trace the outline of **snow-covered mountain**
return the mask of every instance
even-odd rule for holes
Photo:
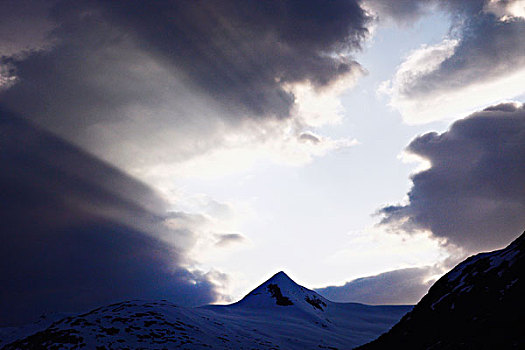
[[[524,233],[507,247],[497,251],[475,255],[465,260],[436,282],[418,304],[397,324],[387,333],[370,343],[358,348],[362,350],[391,349],[525,349],[525,288],[523,279],[525,275],[525,233]]]
[[[67,317],[53,323],[41,331],[28,334],[6,345],[3,349],[76,349],[80,348],[93,349],[267,349],[348,349],[372,340],[395,324],[412,307],[408,306],[371,306],[354,303],[334,303],[314,292],[295,283],[284,272],[279,272],[247,295],[239,302],[229,305],[212,305],[196,308],[179,307],[168,301],[128,301],[99,308],[85,314]]]

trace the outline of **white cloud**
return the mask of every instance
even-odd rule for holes
[[[340,78],[328,86],[321,88],[317,88],[308,82],[295,84],[286,86],[286,90],[292,93],[295,98],[292,114],[297,123],[303,124],[309,127],[319,127],[331,124],[338,124],[342,122],[344,114],[344,107],[342,106],[340,97],[342,93],[355,85],[358,79],[367,73],[360,67]]]
[[[356,278],[365,275],[377,274],[395,269],[433,265],[438,261],[442,261],[448,257],[448,252],[440,246],[439,242],[431,238],[430,234],[422,230],[412,236],[405,234],[396,235],[390,234],[382,227],[369,227],[359,232],[352,231],[344,247],[341,247],[325,260],[325,264],[340,268],[346,267],[349,272],[346,278]]]
[[[393,79],[385,82],[380,87],[379,92],[388,94],[391,98],[390,105],[400,111],[405,122],[409,124],[420,124],[440,120],[454,120],[471,113],[488,105],[500,103],[520,95],[525,91],[525,67],[496,76],[489,80],[482,80],[469,83],[459,86],[452,86],[448,89],[444,86],[430,87],[425,91],[414,90],[415,85],[421,86],[421,82],[427,75],[432,74],[437,70],[442,62],[454,55],[454,51],[460,41],[447,39],[439,44],[431,46],[424,46],[410,54],[397,70]]]
[[[13,76],[10,72],[9,66],[7,65],[1,65],[0,63],[0,91],[7,89],[11,86],[16,82],[16,76]]]
[[[246,128],[226,131],[221,136],[221,143],[211,144],[207,150],[186,159],[178,160],[156,158],[154,163],[128,165],[129,172],[150,183],[161,182],[174,177],[189,178],[215,178],[246,171],[258,164],[267,162],[292,166],[301,166],[311,162],[314,158],[323,156],[332,151],[357,145],[358,141],[354,139],[334,139],[316,134],[310,131],[302,131],[302,129],[296,129],[295,120],[291,120],[286,123],[282,121],[247,125]],[[169,142],[165,146],[169,152]],[[209,140],[202,140],[204,144]]]
[[[510,20],[517,17],[525,18],[525,0],[490,0],[485,4],[484,11],[489,12],[494,14],[502,20]]]

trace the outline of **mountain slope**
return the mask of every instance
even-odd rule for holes
[[[196,308],[179,307],[167,301],[146,302],[142,301],[130,301],[102,307],[85,314],[65,318],[52,324],[47,329],[24,337],[7,345],[4,349],[44,349],[49,348],[72,349],[82,348],[91,349],[158,349],[171,348],[194,349],[325,349],[350,348],[374,339],[401,318],[412,307],[406,306],[372,306],[350,303],[333,303],[314,292],[295,283],[281,271],[236,303],[222,306],[214,305]]]
[[[525,232],[507,247],[501,250],[476,255],[464,261],[436,282],[411,312],[406,315],[387,333],[370,343],[358,348],[362,350],[389,349],[518,349],[525,349],[525,290],[523,278],[525,274]]]

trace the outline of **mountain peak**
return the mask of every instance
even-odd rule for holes
[[[275,274],[269,279],[265,282],[263,284],[279,282],[290,283],[290,282],[298,286],[284,271],[280,271]]]
[[[319,311],[323,311],[330,302],[315,292],[300,285],[295,282],[283,271],[279,271],[270,278],[248,294],[240,301],[236,304],[255,307],[271,307],[276,306],[280,307],[293,305],[302,309]]]
[[[290,277],[283,271],[280,271],[276,273],[276,275],[275,273],[273,277],[282,276],[284,276],[288,278]]]

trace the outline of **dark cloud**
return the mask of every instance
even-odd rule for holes
[[[433,282],[431,279],[434,269],[431,267],[422,267],[420,268],[409,268],[391,271],[372,276],[360,278],[348,282],[342,286],[330,286],[323,288],[316,289],[316,291],[328,299],[337,302],[356,302],[375,305],[386,304],[416,304],[428,290]]]
[[[245,241],[245,237],[243,235],[236,233],[232,233],[228,234],[216,234],[217,242],[214,244],[219,247],[224,247],[237,243],[241,243]]]
[[[44,131],[37,129],[22,119],[4,110],[0,110],[0,161],[2,168],[0,175],[0,217],[2,223],[0,253],[0,325],[30,321],[45,311],[81,311],[114,301],[133,298],[150,299],[169,299],[178,304],[195,305],[212,302],[219,296],[214,285],[205,274],[189,271],[184,267],[192,263],[185,255],[196,240],[190,226],[179,224],[182,213],[167,213],[165,203],[149,188],[112,167]]]
[[[11,109],[47,122],[59,120],[74,129],[91,125],[103,118],[116,118],[119,108],[138,105],[155,106],[160,102],[159,91],[153,85],[158,84],[159,76],[150,76],[160,66],[174,74],[163,79],[176,79],[217,101],[225,107],[230,118],[271,116],[283,118],[288,117],[295,98],[285,87],[289,84],[308,81],[317,87],[326,86],[340,77],[360,69],[358,64],[348,57],[348,52],[358,49],[367,32],[368,17],[355,0],[323,1],[153,1],[63,1],[56,5],[50,15],[57,25],[50,39],[54,44],[54,48],[18,59],[3,59],[16,68],[18,83],[0,97],[2,103]],[[174,97],[179,92],[167,81],[163,89],[174,89]]]
[[[405,1],[370,0],[370,7],[376,7],[380,17],[391,18],[402,22],[413,21],[420,16],[421,8],[433,8],[442,10],[449,15],[451,25],[447,36],[449,40],[458,40],[455,46],[434,68],[435,55],[429,54],[414,67],[408,67],[403,76],[398,76],[394,86],[396,98],[395,104],[403,111],[405,102],[416,103],[423,98],[436,98],[449,95],[455,92],[464,90],[470,86],[492,83],[497,79],[510,76],[515,73],[525,70],[525,21],[524,14],[513,11],[513,6],[517,5],[517,1],[506,1],[492,2],[488,0]],[[522,92],[517,92],[516,88],[507,91],[499,85],[492,94],[497,99],[511,98]],[[464,100],[475,96],[459,97],[458,104],[465,103]],[[430,49],[424,46],[419,52]],[[478,100],[474,105],[478,106],[482,104]],[[418,107],[414,107],[416,114]]]
[[[136,35],[141,45],[158,53],[182,69],[188,78],[214,97],[242,107],[248,114],[263,115],[288,116],[294,97],[282,88],[284,84],[308,81],[319,87],[326,85],[356,68],[357,62],[330,54],[358,49],[367,32],[366,26],[368,18],[357,1],[351,0],[325,2],[292,0],[262,2],[254,0],[242,1],[158,1],[154,2],[132,1],[103,1],[105,16],[128,32]]]
[[[54,28],[46,38],[46,50],[34,50],[22,55],[0,57],[0,101],[0,105],[27,118],[44,128],[110,162],[139,176],[152,173],[154,166],[158,169],[155,176],[177,164],[222,149],[282,140],[291,124],[300,133],[307,123],[297,112],[295,97],[291,91],[296,83],[304,83],[316,90],[328,89],[331,83],[363,71],[349,54],[357,50],[367,34],[368,18],[356,0],[320,1],[100,1],[57,1],[44,17]],[[9,15],[0,12],[0,22]]]
[[[24,52],[41,49],[48,44],[46,37],[49,32],[53,29],[53,23],[48,19],[48,14],[55,1],[51,0],[4,0],[0,2],[0,56],[20,54]]]
[[[482,250],[491,250],[505,245],[523,231],[525,223],[525,106],[509,103],[505,103],[487,108],[453,124],[448,131],[441,134],[431,132],[418,137],[409,144],[407,151],[427,159],[432,167],[412,176],[413,187],[408,194],[410,204],[388,206],[379,211],[384,217],[381,224],[408,232],[420,229],[430,230],[433,236],[463,248],[468,252],[476,252]]]
[[[396,1],[382,0],[364,0],[365,6],[371,9],[379,18],[379,20],[385,20],[392,19],[403,24],[408,24],[417,20],[422,16],[429,13],[432,10],[440,9],[451,13],[454,18],[476,14],[481,12],[489,0],[400,0]]]
[[[454,50],[454,54],[442,62],[436,69],[416,80],[411,84],[404,86],[403,93],[415,97],[435,92],[461,89],[467,85],[486,82],[491,80],[525,68],[525,41],[523,37],[525,33],[525,19],[521,18],[505,21],[501,21],[494,15],[490,13],[479,13],[463,20],[455,26],[454,30],[458,32],[459,43]]]

